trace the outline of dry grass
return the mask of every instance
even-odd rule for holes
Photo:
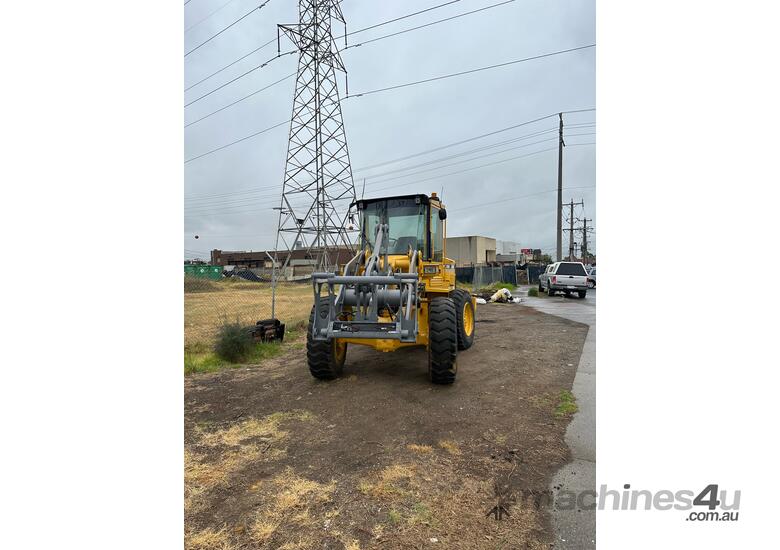
[[[323,484],[297,475],[290,467],[269,481],[270,486],[266,494],[273,495],[260,509],[251,530],[252,539],[257,543],[262,544],[269,542],[281,527],[291,524],[297,532],[301,527],[312,525],[319,520],[312,517],[312,508],[319,505],[329,502],[335,487],[335,483]],[[295,541],[287,541],[281,548],[307,548],[308,540],[302,539]]]
[[[428,454],[433,452],[433,447],[428,445],[408,444],[407,448],[412,451],[419,454]]]
[[[278,550],[308,550],[315,547],[312,537],[301,537],[295,541],[287,542],[278,548]]]
[[[204,281],[195,292],[184,292],[184,320],[185,346],[192,346],[201,343],[212,345],[219,326],[224,322],[239,322],[252,325],[259,320],[271,317],[271,301],[272,291],[270,283],[259,283],[225,280],[221,281]],[[280,284],[277,289],[276,317],[289,326],[308,319],[313,299],[313,291],[310,284]]]
[[[461,451],[458,445],[454,441],[450,440],[441,440],[438,442],[438,446],[453,455],[460,455]]]
[[[185,549],[190,550],[231,550],[236,547],[232,543],[224,527],[218,531],[211,529],[206,529],[193,534],[185,534]]]
[[[405,465],[395,465],[380,471],[369,477],[372,483],[364,483],[359,487],[366,497],[376,499],[375,505],[387,510],[384,521],[380,519],[370,530],[374,540],[388,543],[388,547],[418,547],[420,542],[436,536],[442,548],[523,548],[536,549],[549,548],[549,544],[538,539],[542,516],[532,507],[511,506],[511,515],[500,522],[486,521],[485,514],[496,502],[494,488],[495,480],[466,478],[454,474],[447,462],[438,461],[435,454],[426,454],[423,459],[425,475],[415,475],[415,468]],[[459,530],[456,536],[447,526],[468,525],[468,530]]]
[[[415,476],[415,470],[414,466],[401,464],[395,464],[385,468],[376,476],[374,482],[363,481],[359,483],[358,488],[363,495],[381,498],[394,498],[403,496],[407,494],[406,487]]]
[[[288,412],[278,412],[259,419],[251,418],[233,425],[228,428],[212,432],[206,432],[200,431],[200,443],[211,446],[238,446],[253,439],[278,440],[286,437],[288,433],[280,429],[280,424],[284,421],[294,420],[305,421],[311,420],[314,416],[309,412],[302,409]]]
[[[303,410],[274,413],[260,419],[248,419],[224,429],[210,432],[197,428],[198,444],[210,447],[228,447],[213,460],[185,449],[184,460],[185,501],[185,512],[193,512],[199,510],[204,503],[202,497],[204,493],[228,482],[230,477],[250,463],[261,459],[272,460],[284,456],[284,450],[275,445],[289,434],[280,429],[280,423],[292,420],[307,421],[313,418],[313,414]]]

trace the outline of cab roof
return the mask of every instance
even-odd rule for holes
[[[419,199],[421,204],[429,204],[432,199],[437,202],[441,202],[439,197],[430,197],[425,194],[411,194],[409,195],[390,196],[367,199],[359,199],[354,201],[350,206],[350,208],[355,205],[362,209],[367,205],[388,200],[411,199]]]

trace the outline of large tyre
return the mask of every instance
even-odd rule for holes
[[[448,297],[434,297],[429,304],[429,334],[428,357],[429,375],[431,382],[438,384],[452,384],[455,380],[457,369],[457,331],[456,310],[454,301]]]
[[[539,281],[538,284],[538,292],[540,293],[544,292],[541,281]]]
[[[547,292],[547,293],[549,297],[553,297],[555,293],[555,291],[548,283]]]
[[[312,376],[318,379],[325,380],[331,380],[339,377],[342,373],[346,355],[347,347],[347,343],[338,343],[332,339],[324,341],[314,340],[312,336],[313,321],[314,315],[314,305],[310,314],[307,336],[307,360],[309,369]],[[321,305],[321,311],[329,306],[327,299],[322,299],[320,303]]]
[[[580,299],[584,299],[586,297],[587,291],[585,290],[579,290],[581,291],[577,291],[577,294]]]
[[[475,313],[473,304],[470,293],[461,289],[457,289],[452,293],[451,297],[455,305],[457,326],[457,330],[458,350],[464,350],[468,349],[473,345],[475,330]]]

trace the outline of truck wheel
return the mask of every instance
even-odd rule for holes
[[[457,326],[458,350],[464,350],[469,349],[472,345],[474,340],[475,326],[475,313],[471,295],[466,291],[461,289],[457,289],[452,293],[451,297],[455,305]]]
[[[307,360],[309,369],[312,376],[318,379],[325,380],[331,380],[339,377],[342,373],[347,351],[347,344],[333,339],[322,341],[314,340],[312,336],[314,313],[314,305],[310,313],[307,337]],[[320,302],[322,307],[328,307],[327,299]]]
[[[432,382],[438,384],[452,384],[455,380],[457,369],[457,331],[456,310],[454,301],[448,297],[434,297],[429,304],[429,330],[428,363],[429,377]]]
[[[538,292],[540,293],[544,292],[542,285],[540,280],[538,283]]]
[[[587,291],[583,290],[579,290],[581,291],[577,291],[578,296],[580,299],[584,299],[586,296]]]
[[[548,285],[547,292],[547,293],[549,297],[553,297],[555,293],[555,292],[552,287]]]

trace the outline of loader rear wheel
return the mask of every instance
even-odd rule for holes
[[[313,306],[310,315],[307,336],[307,360],[309,369],[312,376],[318,379],[325,380],[331,380],[339,377],[342,373],[346,356],[347,346],[346,342],[342,342],[332,339],[321,341],[313,339],[312,335],[314,308]],[[328,306],[326,299],[322,304],[321,309]]]
[[[458,341],[457,334],[458,330],[456,318],[457,316],[455,302],[450,297],[436,297],[431,300],[429,306],[429,338],[428,355],[429,375],[431,382],[438,384],[452,384],[455,380],[457,369],[457,353]]]
[[[451,296],[454,302],[456,310],[457,327],[458,349],[463,350],[469,349],[472,345],[474,340],[475,326],[475,315],[474,308],[470,293],[461,289],[456,289]]]

